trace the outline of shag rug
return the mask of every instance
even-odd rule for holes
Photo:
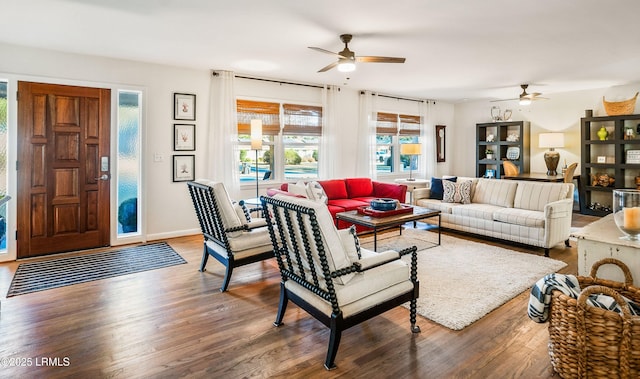
[[[6,297],[8,297],[81,283],[166,267],[186,263],[188,263],[166,243],[162,242],[136,246],[113,251],[102,252],[21,264],[17,268]]]
[[[415,245],[418,247],[418,279],[420,283],[420,294],[417,304],[417,313],[452,330],[460,330],[473,323],[524,291],[529,290],[535,282],[549,273],[556,272],[566,266],[564,262],[541,256],[519,252],[503,248],[462,239],[442,234],[442,242],[440,246],[432,247],[437,241],[437,233],[416,229],[405,229],[400,237],[397,231],[385,233],[378,236],[378,251],[389,249],[398,250]],[[371,249],[373,245],[372,236],[363,236],[360,241],[364,247]],[[410,255],[403,258],[410,263]]]

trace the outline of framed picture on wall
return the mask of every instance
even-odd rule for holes
[[[436,146],[437,162],[446,162],[446,125],[435,125],[436,135]]]
[[[174,120],[183,120],[196,121],[196,94],[174,93]]]
[[[195,124],[174,124],[174,151],[195,151]]]
[[[195,155],[173,155],[173,182],[178,182],[195,180]]]

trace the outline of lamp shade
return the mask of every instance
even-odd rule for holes
[[[539,133],[539,148],[557,148],[564,147],[564,133]]]
[[[421,153],[421,144],[419,143],[405,143],[400,145],[400,151],[402,155],[420,155]]]
[[[253,119],[251,122],[251,129],[250,133],[251,143],[251,150],[262,150],[262,120],[257,119]]]

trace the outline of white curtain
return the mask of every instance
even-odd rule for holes
[[[420,166],[424,168],[425,179],[429,179],[432,177],[437,175],[436,170],[436,154],[435,131],[435,109],[436,105],[434,101],[424,100],[420,104],[420,114],[423,125],[421,129],[422,150]]]
[[[235,199],[240,197],[239,171],[239,158],[237,124],[236,105],[236,99],[234,87],[235,76],[233,72],[227,71],[217,71],[212,74],[210,90],[210,119],[207,148],[208,155],[207,159],[206,174],[208,179],[223,182],[231,198]]]
[[[323,95],[322,138],[320,139],[319,158],[319,165],[318,169],[320,177],[326,179],[333,178],[336,172],[335,167],[336,157],[329,152],[335,152],[337,144],[336,137],[339,127],[339,105],[340,87],[325,85],[323,91]]]
[[[361,91],[359,104],[358,141],[367,141],[367,144],[358,143],[356,153],[356,176],[370,177],[372,179],[377,179],[376,160],[376,123],[377,119],[375,111],[376,105],[377,95],[369,91]]]

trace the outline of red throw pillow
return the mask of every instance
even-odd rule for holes
[[[349,198],[363,197],[372,196],[373,192],[373,186],[372,182],[370,178],[349,178],[344,180],[345,182]]]
[[[348,195],[345,183],[345,181],[341,179],[336,179],[338,180],[334,180],[318,181],[323,188],[329,200],[336,199],[343,199],[348,198]]]

